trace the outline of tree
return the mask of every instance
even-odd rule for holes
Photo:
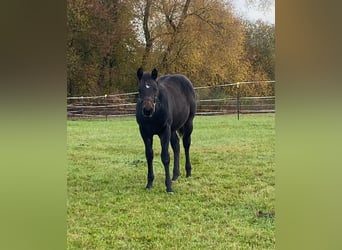
[[[188,43],[181,46],[177,52],[173,55],[175,59],[174,67],[178,70],[186,71],[188,75],[192,77],[193,81],[200,86],[221,84],[225,82],[230,82],[241,81],[247,78],[249,63],[245,61],[244,42],[244,34],[240,20],[235,18],[230,8],[219,1],[195,1],[189,18],[183,33],[182,32],[183,40],[188,40]]]
[[[245,25],[246,39],[246,50],[248,55],[248,59],[251,63],[254,72],[257,74],[265,73],[265,80],[275,80],[275,26],[272,24],[268,24],[263,22],[259,20],[255,23],[250,22],[246,21],[244,27]]]
[[[244,42],[244,33],[240,20],[234,17],[230,6],[219,0],[165,0],[153,3],[148,0],[144,0],[140,8],[140,22],[143,26],[143,30],[145,41],[145,52],[142,61],[143,66],[158,67],[161,73],[182,73],[187,75],[193,79],[197,86],[210,84],[212,85],[224,82],[244,79],[248,73],[248,62],[245,61]]]
[[[252,9],[252,8],[256,9],[267,12],[271,7],[271,6],[275,6],[274,5],[275,0],[243,0],[247,5],[248,6]]]
[[[274,27],[259,22],[255,24],[246,22],[235,16],[230,5],[224,0],[163,0],[159,1],[145,0],[67,0],[67,26],[68,30],[67,49],[68,95],[74,96],[81,95],[93,95],[131,91],[136,89],[136,70],[140,65],[147,69],[158,67],[160,74],[171,73],[181,73],[189,77],[196,86],[213,85],[236,81],[274,79]],[[268,0],[245,0],[253,3],[270,1]]]
[[[67,18],[68,36],[67,45],[68,95],[92,95],[101,94],[118,91],[119,89],[126,90],[130,89],[135,81],[133,68],[138,67],[135,59],[139,45],[136,40],[134,31],[131,23],[132,17],[132,13],[129,7],[125,2],[118,0],[89,0],[85,1],[77,0],[67,0]]]

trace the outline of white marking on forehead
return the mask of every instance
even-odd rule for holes
[[[150,87],[150,85],[146,84],[145,86],[148,90]]]

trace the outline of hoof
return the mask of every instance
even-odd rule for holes
[[[173,177],[172,179],[173,183],[175,181],[177,181],[178,177],[177,175],[177,177]]]
[[[172,195],[175,193],[172,191],[167,191],[167,194]]]
[[[147,184],[146,187],[146,189],[151,189],[152,188],[152,184]]]

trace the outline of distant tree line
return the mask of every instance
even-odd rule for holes
[[[67,0],[67,26],[68,30],[67,45],[67,96],[80,96],[109,94],[132,91],[136,91],[136,69],[141,66],[147,70],[157,67],[160,74],[171,73],[182,73],[189,77],[196,86],[203,86],[250,80],[274,80],[275,75],[275,32],[274,25],[258,21],[254,23],[243,20],[235,15],[227,1],[221,0],[163,0],[159,1],[145,0]]]

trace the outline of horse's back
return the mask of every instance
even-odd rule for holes
[[[179,74],[176,74],[172,75],[165,75],[161,77],[158,79],[158,83],[170,94],[178,98],[184,97],[191,105],[191,106],[195,105],[195,93],[191,82],[188,78],[183,75]]]
[[[192,85],[191,81],[186,77],[179,74],[173,75],[165,75],[159,78],[158,79],[158,83],[163,93],[163,95],[167,96],[169,110],[172,115],[173,124],[172,125],[172,129],[179,130],[187,121],[191,123],[196,111],[196,105],[195,92]]]
[[[191,81],[185,76],[181,74],[167,74],[169,75],[165,75],[158,78],[158,82],[162,84],[166,84],[166,85],[174,83],[178,83],[184,86],[186,86],[192,89],[193,89]]]

